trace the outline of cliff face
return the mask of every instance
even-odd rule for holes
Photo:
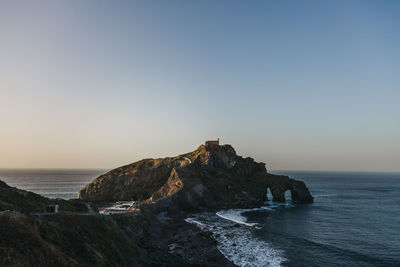
[[[266,199],[267,188],[270,188],[274,201],[285,202],[284,192],[288,190],[292,192],[292,200],[302,203],[312,203],[313,199],[304,183],[285,176],[280,176],[267,173],[264,163],[257,163],[251,158],[245,158],[238,156],[231,145],[207,147],[202,144],[197,150],[177,157],[158,159],[146,159],[113,170],[97,178],[80,191],[79,198],[84,200],[96,201],[138,200],[150,203],[155,202],[164,203],[170,207],[191,211],[200,209],[235,208],[261,206]]]

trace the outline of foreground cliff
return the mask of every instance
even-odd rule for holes
[[[201,231],[193,225],[185,223],[182,219],[165,217],[160,220],[149,211],[142,214],[120,216],[116,215],[107,216],[89,213],[84,202],[77,200],[50,199],[31,192],[11,187],[0,180],[0,266],[139,266],[235,266],[218,251],[215,241],[210,233]],[[45,210],[47,204],[60,204],[61,213],[53,214],[39,213]]]
[[[139,262],[139,249],[133,241],[126,236],[112,217],[95,215],[89,216],[86,204],[80,200],[50,199],[37,194],[10,186],[0,180],[0,266],[124,266],[133,265]],[[59,204],[61,213],[46,215],[46,207],[51,204]]]
[[[285,191],[290,190],[293,201],[300,203],[313,203],[313,198],[304,183],[285,176],[274,175],[267,172],[264,163],[259,163],[248,157],[244,158],[237,155],[233,147],[229,145],[219,146],[208,146],[202,145],[193,152],[174,157],[158,159],[145,159],[113,170],[97,178],[79,192],[79,198],[88,201],[103,201],[136,200],[151,203],[165,203],[172,209],[190,211],[205,209],[236,208],[253,207],[262,205],[267,200],[267,189],[269,188],[273,197],[272,201],[285,202]]]
[[[38,194],[13,187],[10,186],[1,180],[0,181],[0,211],[6,211],[6,210],[22,212],[23,213],[42,212],[46,211],[46,207],[51,204],[58,204],[63,212],[88,212],[87,207],[83,201],[76,199],[66,200],[58,198],[56,199],[50,199],[42,196]]]

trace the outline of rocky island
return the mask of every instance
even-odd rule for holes
[[[285,191],[290,190],[292,197],[292,201],[300,203],[313,203],[313,198],[304,183],[290,178],[286,176],[274,175],[267,172],[265,164],[256,162],[250,157],[245,158],[238,156],[231,145],[220,145],[216,143],[199,146],[195,151],[178,156],[158,159],[146,159],[112,170],[96,179],[79,192],[79,199],[87,201],[104,201],[135,200],[147,203],[156,203],[161,202],[176,210],[191,212],[210,209],[259,207],[267,200],[267,189],[271,191],[274,202],[285,202]]]
[[[238,156],[231,145],[219,145],[219,142],[213,141],[200,146],[192,152],[177,156],[159,159],[145,159],[110,171],[94,180],[79,192],[79,199],[71,200],[49,199],[33,193],[11,187],[0,181],[0,236],[0,266],[26,265],[49,266],[59,265],[64,266],[235,266],[217,249],[217,244],[210,233],[184,221],[191,213],[226,209],[256,208],[263,205],[267,199],[267,190],[270,190],[274,202],[285,202],[285,191],[290,191],[294,202],[301,203],[310,203],[314,200],[304,183],[287,177],[268,173],[264,163],[255,162],[252,158]],[[140,212],[133,215],[101,215],[93,211],[98,203],[121,201],[122,200],[137,201],[140,205]],[[42,210],[50,203],[60,205],[61,212],[53,216],[38,216],[34,212]]]

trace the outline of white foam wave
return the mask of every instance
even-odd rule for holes
[[[246,217],[242,216],[242,212],[243,213],[251,210],[241,209],[231,209],[229,210],[223,210],[216,212],[216,215],[224,219],[232,221],[236,223],[242,224],[248,226],[254,226],[257,224],[255,223],[248,223]]]
[[[257,239],[251,236],[247,233],[243,233],[239,231],[235,237],[236,238],[227,238],[227,236],[222,235],[222,237],[219,241],[219,250],[223,253],[225,257],[232,261],[235,264],[239,266],[271,266],[275,267],[280,266],[286,259],[282,256],[282,252],[273,248],[265,242]]]
[[[202,223],[198,221],[193,218],[186,218],[185,221],[189,223],[195,224],[201,227],[201,228],[206,226],[205,225],[205,224]]]
[[[246,217],[242,215],[243,213],[255,211],[274,211],[274,208],[278,207],[278,205],[276,206],[263,206],[259,208],[247,209],[235,209],[223,210],[216,212],[216,215],[224,219],[232,221],[236,223],[242,224],[248,226],[255,226],[258,224],[256,223],[248,223]]]
[[[274,211],[273,208],[265,206],[262,206],[260,209],[268,211]]]
[[[274,267],[281,266],[285,259],[283,255],[283,251],[274,248],[266,242],[257,238],[254,234],[254,230],[257,231],[258,227],[242,227],[244,226],[235,227],[236,222],[246,226],[252,226],[256,224],[246,222],[248,220],[240,214],[242,213],[255,210],[266,210],[262,208],[256,209],[232,210],[219,211],[218,215],[210,213],[206,213],[198,214],[191,218],[188,218],[184,221],[197,225],[200,229],[210,231],[213,233],[213,237],[217,240],[218,244],[217,246],[220,252],[228,259],[238,266],[270,266]],[[228,217],[229,219],[223,218]]]

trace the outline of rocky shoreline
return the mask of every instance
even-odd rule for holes
[[[236,266],[223,256],[217,247],[217,243],[212,236],[210,232],[201,230],[194,225],[185,222],[183,218],[168,218],[158,219],[152,218],[146,221],[147,226],[139,231],[140,235],[138,237],[137,232],[131,230],[131,225],[125,225],[126,221],[121,221],[117,219],[121,228],[125,229],[126,233],[139,244],[144,255],[142,259],[146,266]]]

